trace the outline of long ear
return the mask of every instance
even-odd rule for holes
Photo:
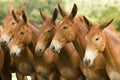
[[[18,10],[17,10],[16,14],[20,16],[20,15],[22,12],[23,11],[27,8],[26,7],[25,5],[23,6]]]
[[[24,11],[22,13],[22,18],[26,24],[27,21],[27,17]]]
[[[102,30],[108,26],[112,23],[114,19],[111,19],[111,20],[100,25],[100,29],[102,29]]]
[[[83,17],[86,24],[87,24],[88,30],[90,30],[92,26],[90,23],[90,22],[84,15]]]
[[[67,14],[60,5],[58,2],[58,7],[61,15],[63,16],[61,17],[65,17]]]
[[[14,5],[12,4],[11,4],[8,11],[8,15],[12,15],[12,10],[14,9]]]
[[[41,9],[39,8],[40,13],[43,20],[45,21],[47,18],[47,17]]]
[[[18,24],[19,20],[19,19],[13,9],[12,11],[12,15],[14,19]]]
[[[77,12],[77,5],[75,3],[74,5],[71,12],[70,17],[70,19],[72,19],[76,16]]]
[[[56,8],[55,9],[53,13],[52,18],[52,19],[55,24],[55,22],[56,18],[57,20],[58,12]]]

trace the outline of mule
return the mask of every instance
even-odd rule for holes
[[[52,54],[48,53],[51,56],[53,56],[49,61],[51,61],[56,64],[57,67],[60,73],[60,80],[71,80],[75,79],[76,80],[80,79],[81,80],[85,80],[85,78],[80,69],[79,68],[79,58],[80,58],[71,42],[70,44],[69,44],[65,47],[64,47],[60,53],[61,54],[56,54],[52,52],[50,53]],[[60,22],[55,22],[55,19],[57,15],[57,13],[54,13],[52,17],[53,18],[48,18],[41,10],[40,12],[42,17],[44,21],[44,22],[41,27],[40,32],[41,33],[38,38],[35,50],[37,55],[39,56],[46,55],[44,54],[50,50],[49,46],[51,42],[56,30],[56,25]],[[57,56],[54,56],[55,54]]]
[[[98,56],[91,67],[88,67],[84,66],[83,62],[83,58],[85,53],[86,44],[85,39],[85,37],[88,31],[88,28],[85,23],[84,25],[85,22],[82,21],[85,21],[81,19],[83,19],[83,16],[80,17],[80,19],[77,17],[75,17],[77,12],[77,6],[78,5],[74,4],[73,8],[70,14],[68,15],[61,7],[60,5],[59,8],[61,14],[63,18],[57,26],[58,27],[52,40],[50,47],[53,52],[57,52],[59,53],[64,46],[69,43],[72,42],[75,47],[75,48],[79,54],[79,55],[82,59],[81,58],[79,66],[86,78],[90,80],[109,80],[109,78],[105,70],[106,62],[102,54]]]
[[[18,16],[17,18],[14,14],[14,19],[15,19],[17,23],[18,21],[17,28],[15,30],[15,35],[10,44],[9,43],[10,53],[11,55],[15,55],[17,57],[22,55],[23,54],[24,56],[23,52],[21,55],[20,53],[24,50],[30,50],[27,52],[33,53],[32,54],[32,55],[33,56],[28,58],[31,60],[33,66],[36,73],[36,75],[38,79],[39,80],[43,79],[58,80],[58,79],[55,78],[55,79],[54,78],[53,76],[57,74],[54,73],[58,70],[56,70],[53,63],[47,63],[48,59],[49,59],[51,58],[47,56],[49,56],[49,52],[44,55],[40,57],[38,57],[35,53],[35,48],[37,40],[39,33],[39,32],[38,28],[37,28],[30,24],[25,13],[23,12],[22,16],[22,20],[20,21],[19,21]],[[30,56],[30,54],[28,53],[28,56]],[[27,49],[25,48],[28,47]],[[56,13],[56,10],[55,11]]]
[[[7,46],[6,46],[9,40],[7,40],[11,38],[7,38],[9,37],[5,34],[7,33],[9,35],[10,34],[11,36],[12,30],[13,30],[15,25],[14,21],[12,17],[12,11],[14,8],[15,7],[11,4],[9,8],[7,16],[4,18],[3,22],[4,28],[1,34],[0,41],[1,44],[2,42],[2,47],[1,45],[4,55],[3,54],[4,58],[4,62],[3,67],[1,72],[2,78],[4,80],[11,80],[11,72],[15,72],[15,67],[13,63],[13,59],[11,58],[9,54],[9,50]],[[25,6],[22,6],[17,12],[18,15],[22,14],[21,13],[25,8]],[[26,80],[26,77],[23,79]]]
[[[14,6],[12,3],[9,8],[9,10],[7,16],[4,18],[3,22],[4,28],[0,38],[0,43],[2,43],[7,44],[13,36],[12,33],[14,31],[16,24],[17,24],[13,18],[12,14],[12,10],[14,10]],[[16,11],[17,16],[21,16],[19,15],[21,14],[24,9],[25,11],[26,6],[22,6],[19,10]]]
[[[120,52],[119,48],[120,44],[120,39],[119,34],[115,34],[117,33],[114,29],[114,32],[110,27],[112,26],[108,26],[112,23],[113,19],[109,21],[102,24],[92,24],[94,25],[90,26],[90,30],[86,36],[87,47],[86,48],[84,59],[84,63],[89,60],[89,64],[88,62],[87,65],[90,66],[94,63],[92,63],[95,58],[102,52],[105,58],[106,58],[107,64],[106,69],[107,73],[109,76],[111,80],[119,80],[120,78],[120,69],[119,71],[120,63],[119,59],[120,57]],[[90,20],[86,19],[87,20],[87,24],[89,25],[89,21]]]

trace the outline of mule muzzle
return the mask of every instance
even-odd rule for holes
[[[59,53],[59,51],[60,50],[56,49],[56,47],[52,45],[51,47],[50,45],[50,50],[51,48],[52,52],[57,53]]]
[[[3,45],[7,45],[7,41],[0,41],[1,44]]]
[[[15,53],[11,53],[12,58],[13,57],[17,57],[17,54]]]
[[[35,52],[37,56],[42,56],[44,52],[44,50],[42,49],[35,49]]]
[[[83,62],[85,66],[89,67],[91,62],[91,60],[89,59],[84,59]]]

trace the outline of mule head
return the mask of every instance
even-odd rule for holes
[[[64,10],[59,6],[61,5],[58,5],[60,12],[63,17],[63,18],[57,25],[56,33],[55,34],[51,43],[50,47],[53,52],[58,53],[60,52],[60,49],[68,43],[74,40],[76,36],[75,31],[75,26],[74,17],[76,16],[77,12],[77,6],[75,3],[74,5],[70,14],[71,15],[67,15]]]
[[[86,36],[86,42],[87,46],[85,51],[85,55],[83,61],[84,65],[89,67],[93,64],[94,60],[98,55],[104,51],[106,44],[106,39],[104,33],[102,32],[104,29],[105,28],[108,26],[109,26],[109,24],[114,20],[110,20],[110,21],[104,23],[100,25],[98,24],[94,24],[96,25],[91,26],[90,30]],[[86,24],[88,24],[90,26],[88,23],[89,23],[89,19],[87,22],[86,20]]]
[[[40,34],[37,42],[35,50],[37,55],[39,55],[39,56],[43,54],[45,50],[50,44],[50,43],[52,40],[53,36],[55,32],[55,30],[56,22],[55,22],[57,18],[58,13],[56,7],[51,18],[48,18],[40,9],[40,13],[44,21],[42,25],[40,30]]]
[[[16,27],[16,23],[17,24],[13,17],[13,12],[12,11],[14,10],[14,6],[15,5],[11,4],[8,10],[8,14],[7,15],[4,19],[3,22],[4,28],[0,38],[0,43],[2,43],[7,44],[13,36],[13,33],[12,33]],[[20,9],[15,12],[17,16],[21,16],[20,15],[25,8],[25,6],[22,6]]]
[[[15,18],[16,23],[17,21],[17,26],[13,33],[14,35],[14,36],[10,42],[9,42],[8,46],[10,50],[10,54],[15,57],[18,56],[20,56],[20,53],[24,48],[25,47],[31,43],[32,38],[31,34],[32,36],[32,32],[29,27],[30,26],[31,26],[28,21],[27,17],[24,11],[22,13],[22,20],[18,21],[19,20]]]

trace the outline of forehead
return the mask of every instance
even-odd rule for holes
[[[55,26],[52,21],[53,20],[49,19],[44,22],[43,23],[40,30],[43,31],[41,30],[45,30],[53,28]]]
[[[63,18],[58,24],[58,26],[67,25],[72,25],[73,23],[73,21],[67,16]]]
[[[18,23],[15,29],[16,32],[19,32],[21,30],[25,30],[26,25],[27,26],[24,22],[25,21],[22,21]]]
[[[101,32],[101,31],[98,25],[95,25],[95,26],[91,28],[87,35],[87,37],[92,37],[100,34]]]
[[[47,26],[45,27],[50,26],[53,24],[53,23],[51,18],[49,18],[43,22],[42,26]]]
[[[5,17],[3,21],[4,24],[10,22],[14,21],[13,17],[8,15],[8,16]]]

